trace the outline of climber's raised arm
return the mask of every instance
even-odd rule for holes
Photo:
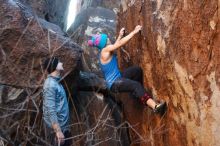
[[[117,38],[117,41],[113,44],[108,45],[104,48],[103,49],[102,51],[105,52],[111,52],[119,48],[124,45],[136,34],[142,29],[142,26],[138,25],[137,25],[133,31],[131,32],[126,36],[120,39],[120,36],[118,40]]]
[[[124,27],[120,30],[119,35],[116,41],[114,42],[117,42],[121,40],[125,33],[125,28]]]

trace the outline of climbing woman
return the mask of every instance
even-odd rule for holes
[[[166,109],[166,102],[156,103],[154,100],[147,92],[144,87],[142,81],[143,83],[143,76],[142,69],[139,67],[134,66],[127,69],[123,72],[121,73],[119,70],[118,66],[117,57],[114,51],[118,49],[124,45],[142,29],[142,26],[138,25],[137,25],[133,31],[128,34],[129,35],[124,36],[124,28],[121,29],[118,37],[114,44],[111,44],[111,42],[107,35],[108,34],[97,34],[93,36],[92,36],[91,40],[88,41],[89,46],[93,47],[97,47],[99,51],[99,62],[101,69],[103,73],[109,90],[116,93],[119,92],[129,92],[131,93],[143,103],[143,104],[152,108],[155,113],[160,113],[158,114],[163,115],[165,113]]]

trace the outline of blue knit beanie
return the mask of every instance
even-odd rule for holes
[[[107,42],[107,37],[108,39],[107,34],[100,34],[92,36],[91,40],[88,41],[89,46],[93,46],[98,48],[100,50],[104,48],[106,46]]]

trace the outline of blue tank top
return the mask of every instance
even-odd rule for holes
[[[107,87],[110,89],[115,80],[119,78],[120,76],[121,78],[121,74],[118,67],[118,64],[116,55],[113,55],[112,59],[111,60],[111,61],[106,64],[102,64],[100,60],[99,58],[99,60],[100,66],[103,73],[106,81],[107,83]]]

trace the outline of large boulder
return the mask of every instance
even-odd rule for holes
[[[220,117],[218,113],[220,109],[220,104],[219,100],[220,92],[220,66],[219,62],[220,52],[219,48],[220,44],[219,21],[219,0],[207,1],[179,1],[171,0],[161,1],[143,0],[130,1],[124,0],[123,11],[119,14],[118,25],[118,30],[123,26],[129,31],[134,29],[135,25],[139,24],[143,26],[143,30],[127,44],[125,49],[127,53],[120,51],[119,59],[121,70],[131,65],[140,65],[144,71],[145,86],[150,88],[158,99],[162,99],[168,101],[168,111],[165,117],[161,119],[150,120],[143,110],[139,109],[138,113],[140,118],[132,117],[128,117],[132,123],[138,123],[141,125],[136,130],[142,137],[146,136],[150,141],[139,141],[142,143],[136,145],[157,145],[184,146],[189,145],[212,146],[216,146],[220,144],[219,134],[220,130],[219,126],[220,122]],[[137,112],[137,108],[131,106],[124,109],[129,113],[133,113]],[[129,105],[128,101],[124,101],[125,105]],[[132,136],[131,141],[136,140]]]
[[[74,74],[76,71],[77,65],[81,58],[82,48],[73,42],[67,37],[64,34],[60,28],[54,24],[52,24],[34,15],[29,8],[17,1],[7,0],[0,0],[0,16],[1,20],[0,25],[0,120],[0,143],[4,145],[39,145],[45,145],[45,138],[43,133],[42,120],[42,95],[41,97],[42,89],[42,84],[46,76],[46,72],[43,71],[42,64],[46,57],[55,56],[59,58],[64,64],[65,71],[64,72],[64,77]]]
[[[50,24],[47,22],[34,16],[22,5],[12,1],[1,0],[1,10],[0,15],[1,19],[0,28],[0,47],[1,51],[0,56],[0,70],[1,68],[0,77],[0,83],[2,84],[20,87],[32,87],[41,86],[44,72],[42,69],[42,64],[45,58],[49,56],[58,56],[63,63],[64,61],[65,73],[69,73],[76,67],[77,63],[81,56],[81,48],[76,44],[72,42],[69,38],[65,37],[59,27],[53,24]]]

